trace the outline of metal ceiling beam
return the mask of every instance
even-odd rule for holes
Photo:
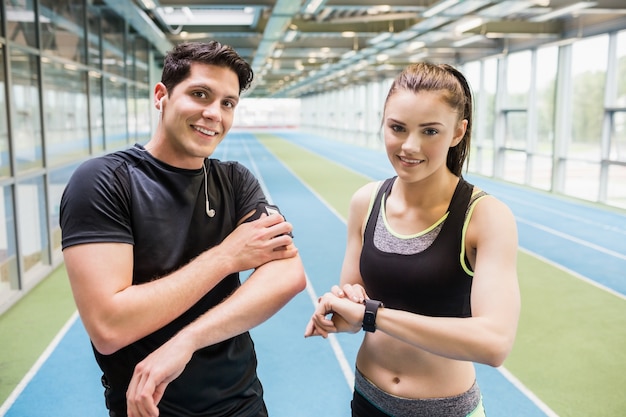
[[[118,14],[125,17],[128,22],[136,31],[147,39],[160,52],[164,55],[173,48],[173,45],[162,31],[146,13],[131,2],[127,0],[103,0],[103,2]]]
[[[262,69],[275,50],[276,46],[282,39],[286,30],[294,17],[300,10],[301,6],[301,2],[292,0],[277,0],[273,8],[264,30],[263,35],[255,54],[251,65],[256,77],[262,77]],[[247,94],[249,94],[255,87],[254,82]]]

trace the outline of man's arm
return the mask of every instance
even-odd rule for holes
[[[273,315],[306,286],[306,279],[303,266],[299,256],[270,262],[256,269],[246,281],[228,298],[201,316],[137,365],[127,392],[128,416],[158,416],[157,406],[168,384],[180,375],[196,350],[200,348],[218,343],[245,332],[262,323]]]
[[[250,269],[274,260],[288,259],[297,255],[297,249],[293,246],[291,236],[277,236],[290,232],[292,227],[279,214],[241,225],[236,229],[219,245],[206,251],[175,272],[148,283],[132,286],[133,248],[130,244],[113,243],[81,244],[64,249],[64,257],[75,300],[82,320],[95,347],[100,353],[109,354],[159,329],[186,311],[226,276],[232,273]],[[289,246],[284,250],[274,250],[283,246]]]

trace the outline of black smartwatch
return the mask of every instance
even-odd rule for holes
[[[377,312],[380,307],[384,307],[383,303],[379,301],[367,299],[363,301],[365,305],[365,310],[363,319],[362,323],[362,327],[364,331],[375,332],[376,328],[376,318]]]

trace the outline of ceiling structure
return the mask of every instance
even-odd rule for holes
[[[253,66],[255,81],[246,95],[252,97],[299,97],[352,84],[395,75],[410,62],[425,60],[455,64],[529,47],[536,44],[567,41],[591,34],[626,28],[626,0],[373,0],[103,0],[115,9],[125,2],[125,13],[136,30],[148,38],[163,53],[178,42],[217,40],[234,48]]]

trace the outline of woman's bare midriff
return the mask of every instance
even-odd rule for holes
[[[461,394],[470,389],[475,380],[475,372],[474,365],[470,362],[454,360],[435,355],[393,338],[381,332],[367,334],[357,356],[356,366],[363,375],[380,389],[394,396],[415,399],[450,397]]]

